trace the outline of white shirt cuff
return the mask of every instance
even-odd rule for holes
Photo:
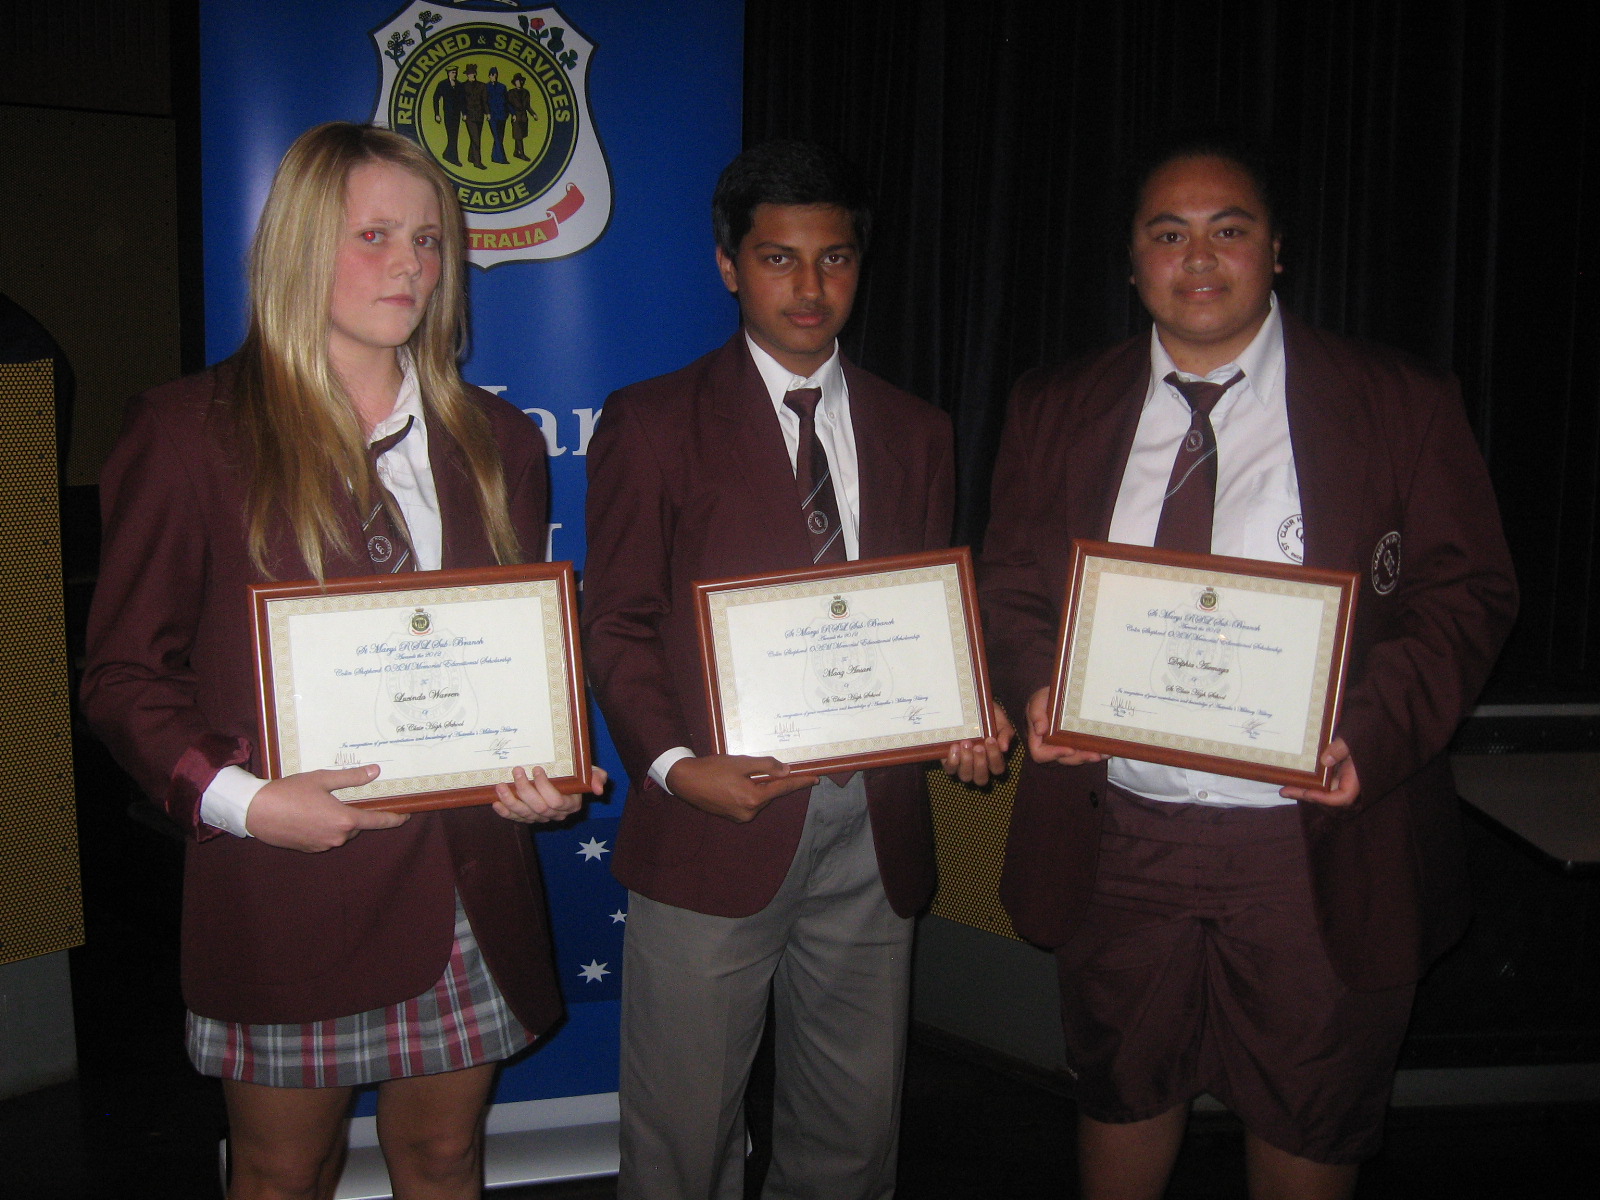
[[[248,809],[256,794],[268,782],[256,777],[240,766],[232,765],[220,769],[202,796],[200,814],[205,823],[239,837],[250,837],[246,823]]]
[[[667,775],[675,764],[683,759],[697,757],[691,749],[679,746],[665,751],[657,758],[648,770],[648,775],[662,790],[672,794],[666,782]]]

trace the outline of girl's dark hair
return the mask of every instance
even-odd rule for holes
[[[1125,222],[1130,222],[1137,212],[1145,186],[1156,173],[1172,162],[1196,158],[1217,158],[1231,163],[1249,176],[1266,206],[1265,218],[1276,236],[1283,236],[1288,217],[1278,161],[1267,148],[1230,130],[1211,128],[1198,128],[1171,133],[1150,142],[1130,160],[1132,168],[1126,173],[1121,213]]]

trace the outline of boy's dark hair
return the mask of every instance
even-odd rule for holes
[[[831,205],[846,210],[851,216],[858,250],[864,254],[870,233],[871,215],[869,200],[855,170],[842,156],[822,146],[802,141],[782,140],[763,143],[744,151],[728,165],[718,180],[712,203],[713,230],[717,246],[731,259],[752,227],[754,210],[758,204],[793,205]]]
[[[1285,199],[1281,185],[1281,172],[1274,154],[1258,142],[1225,128],[1200,127],[1175,131],[1147,143],[1141,152],[1131,159],[1132,168],[1124,179],[1122,219],[1130,222],[1137,213],[1144,188],[1156,173],[1172,162],[1195,158],[1217,158],[1231,163],[1250,177],[1267,208],[1265,217],[1274,235],[1282,236],[1288,222]]]

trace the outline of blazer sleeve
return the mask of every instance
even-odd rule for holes
[[[1487,470],[1464,413],[1455,381],[1418,380],[1420,436],[1402,442],[1415,447],[1412,461],[1397,463],[1397,477],[1408,481],[1402,509],[1400,573],[1392,599],[1363,595],[1363,600],[1395,606],[1382,634],[1366,651],[1344,701],[1339,731],[1349,746],[1362,786],[1356,809],[1389,793],[1443,751],[1485,682],[1516,614],[1518,589]]]
[[[655,759],[668,748],[693,745],[661,634],[661,623],[672,608],[672,551],[676,521],[662,448],[654,443],[630,400],[614,396],[609,399],[589,445],[583,618],[585,663],[596,698],[627,770],[638,787]]]
[[[985,641],[991,659],[994,690],[1021,727],[1028,698],[1040,687],[1048,686],[1053,672],[1059,610],[1037,551],[1041,503],[1050,486],[1036,466],[1040,413],[1051,398],[1043,372],[1032,371],[1015,385],[995,465],[990,518],[979,567],[979,588],[985,624]]]
[[[197,435],[191,428],[183,438],[157,406],[140,397],[130,404],[125,430],[105,466],[101,480],[103,528],[101,566],[88,621],[86,667],[81,690],[82,709],[91,727],[150,798],[187,831],[202,840],[222,833],[200,821],[200,798],[219,769],[248,761],[253,747],[247,739],[222,733],[210,727],[197,702],[198,680],[189,660],[205,601],[210,566],[204,489],[194,475],[199,458],[184,451]],[[237,519],[238,513],[210,515]]]

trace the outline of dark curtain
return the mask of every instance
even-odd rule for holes
[[[863,167],[878,197],[878,224],[846,349],[866,366],[949,409],[955,421],[960,473],[960,539],[979,542],[1008,386],[1026,368],[1084,353],[1145,327],[1128,281],[1121,178],[1132,147],[1176,123],[1228,123],[1271,143],[1285,161],[1292,197],[1280,297],[1314,324],[1396,345],[1456,371],[1495,480],[1524,593],[1523,613],[1487,699],[1600,700],[1600,604],[1594,597],[1600,430],[1592,349],[1600,300],[1600,108],[1590,58],[1600,20],[1589,5],[1553,17],[1543,5],[1239,0],[1084,3],[747,0],[745,140],[796,135],[834,144]]]

